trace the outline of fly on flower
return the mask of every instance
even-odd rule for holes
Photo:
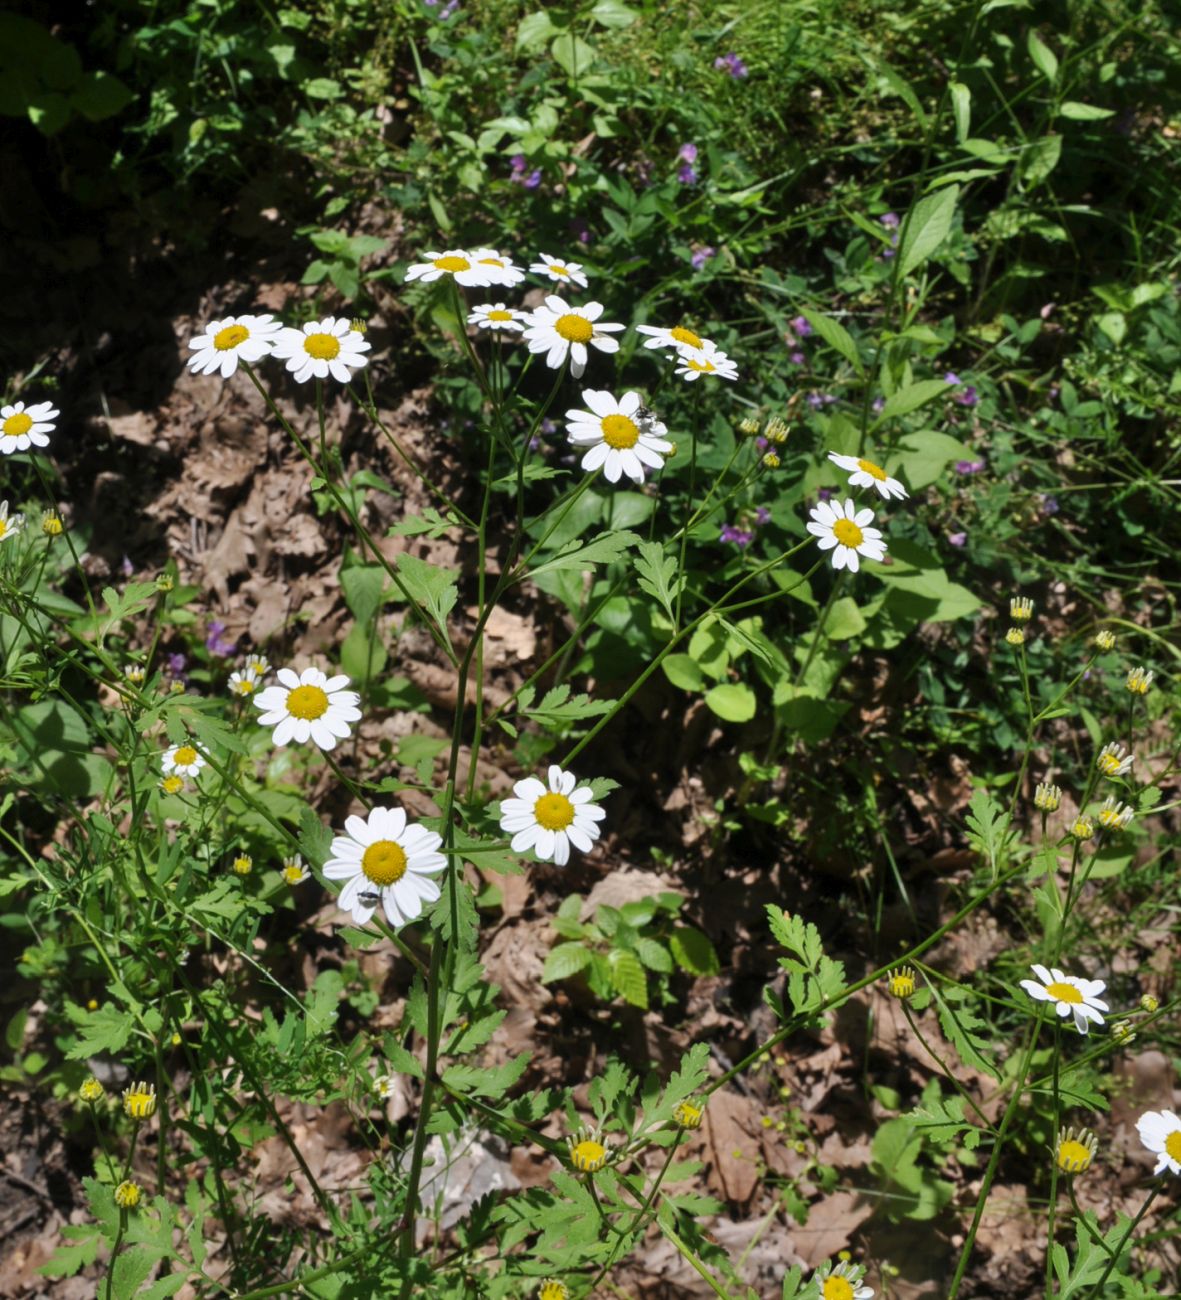
[[[408,824],[404,809],[373,808],[366,819],[354,815],[345,819],[346,835],[334,838],[329,859],[323,868],[325,877],[345,882],[338,899],[339,907],[351,913],[356,924],[367,924],[380,901],[391,926],[400,927],[418,918],[425,904],[433,903],[440,897],[440,885],[432,878],[447,867],[446,857],[438,851],[443,837],[419,825]]]
[[[566,412],[569,442],[578,447],[588,448],[580,466],[589,472],[603,467],[605,477],[614,484],[624,474],[639,485],[644,481],[644,467],[661,468],[666,455],[672,451],[673,444],[660,436],[667,432],[667,428],[642,406],[639,394],[631,391],[618,400],[606,391],[584,390],[582,396],[591,411],[573,409]]]
[[[273,346],[273,356],[286,362],[286,368],[300,384],[312,378],[324,379],[330,376],[341,383],[348,383],[354,371],[365,366],[368,360],[363,354],[373,346],[357,331],[353,329],[349,320],[330,316],[317,322],[308,322],[301,328],[285,328],[281,330]]]
[[[255,362],[270,353],[282,327],[271,315],[252,315],[248,314],[215,320],[207,325],[204,333],[190,340],[188,347],[195,354],[187,360],[188,368],[194,373],[207,375],[218,371],[224,380],[234,375],[240,361]]]

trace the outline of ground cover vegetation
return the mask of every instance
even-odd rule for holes
[[[277,6],[115,0],[94,10],[0,14],[7,266],[0,511],[0,912],[6,943],[2,1219],[11,1246],[0,1287],[13,1296],[819,1297],[1157,1297],[1181,1281],[1176,872],[1181,321],[1177,290],[1178,41],[1165,6],[984,0],[886,4],[317,0]]]

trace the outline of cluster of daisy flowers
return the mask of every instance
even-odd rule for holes
[[[188,346],[193,354],[188,361],[189,370],[197,374],[219,374],[224,379],[230,378],[241,363],[252,364],[268,357],[284,361],[287,369],[299,383],[330,378],[342,383],[349,382],[353,372],[365,366],[369,359],[364,355],[372,346],[348,319],[331,316],[296,327],[284,326],[270,315],[243,314],[210,321],[202,334],[190,340]]]

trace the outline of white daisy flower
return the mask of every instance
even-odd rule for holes
[[[1115,796],[1108,796],[1097,814],[1097,819],[1102,826],[1109,830],[1125,830],[1134,817],[1134,809],[1130,806],[1119,802]]]
[[[1073,1015],[1075,1026],[1080,1034],[1088,1034],[1091,1021],[1101,1026],[1104,1022],[1101,1012],[1109,1011],[1108,1005],[1098,997],[1106,988],[1105,981],[1094,981],[1067,975],[1057,968],[1050,969],[1035,963],[1032,968],[1039,980],[1021,980],[1021,987],[1036,1001],[1053,1002],[1057,1016],[1061,1018]]]
[[[0,453],[6,454],[26,450],[31,446],[47,446],[50,440],[46,435],[55,428],[53,421],[61,414],[50,402],[39,403],[26,407],[22,401],[0,407]]]
[[[142,685],[146,679],[146,671],[143,666],[135,663],[129,663],[124,665],[123,673],[126,680],[132,684],[138,686]]]
[[[479,248],[465,255],[479,268],[483,268],[491,278],[489,283],[511,288],[525,279],[525,271],[517,266],[507,257],[496,250],[487,248]]]
[[[871,1300],[874,1295],[873,1289],[867,1285],[860,1285],[864,1274],[864,1267],[843,1260],[834,1267],[828,1264],[822,1267],[812,1276],[817,1288],[814,1294],[820,1300]]]
[[[540,261],[530,265],[529,271],[544,276],[557,283],[573,284],[586,289],[588,282],[582,264],[554,258],[546,253],[539,253]]]
[[[715,348],[699,351],[687,348],[678,349],[678,358],[675,373],[687,382],[692,382],[703,376],[710,376],[735,381],[738,377],[737,364],[724,353]]]
[[[601,832],[597,823],[607,815],[601,807],[590,802],[593,794],[589,786],[577,786],[577,777],[554,764],[548,768],[548,787],[535,777],[528,777],[513,786],[514,797],[500,802],[500,829],[513,837],[510,845],[517,854],[532,849],[538,858],[563,866],[568,862],[571,844],[582,852],[588,852]]]
[[[457,283],[464,286],[485,287],[505,282],[499,278],[499,272],[489,265],[480,266],[475,263],[473,254],[465,250],[449,250],[442,252],[427,252],[424,262],[411,265],[405,275],[405,283],[420,280],[424,283],[431,283],[449,274]]]
[[[546,365],[552,369],[559,369],[569,355],[571,376],[580,378],[586,369],[588,343],[603,352],[612,353],[618,350],[619,342],[609,334],[624,330],[623,324],[599,323],[604,308],[600,303],[592,302],[580,307],[569,307],[562,298],[546,296],[545,305],[531,312],[525,334],[531,353],[546,353]]]
[[[261,725],[274,727],[273,740],[277,746],[284,746],[293,740],[302,744],[310,738],[323,750],[332,750],[338,741],[351,735],[349,724],[360,720],[359,694],[345,689],[351,680],[345,675],[328,676],[317,668],[309,667],[297,675],[291,668],[280,668],[277,673],[280,685],[270,686],[256,695],[253,702],[262,711],[259,721]]]
[[[381,1100],[388,1101],[394,1096],[397,1088],[397,1076],[393,1074],[383,1074],[374,1077],[373,1082],[374,1091]]]
[[[239,361],[254,362],[269,354],[282,327],[270,314],[260,315],[246,314],[213,321],[206,326],[205,333],[190,340],[188,346],[195,354],[186,361],[189,369],[195,373],[210,375],[218,370],[224,380],[235,374]]]
[[[253,654],[246,657],[245,668],[253,672],[260,677],[265,677],[271,670],[271,665],[268,659],[262,654]]]
[[[606,391],[583,390],[582,396],[590,411],[573,409],[566,412],[568,438],[572,445],[589,448],[581,462],[582,468],[590,472],[602,467],[607,480],[615,484],[624,473],[638,485],[644,481],[644,467],[661,468],[665,456],[673,450],[673,444],[660,436],[668,432],[665,426],[644,409],[639,393],[629,391],[619,400]]]
[[[897,498],[901,499],[908,496],[907,491],[900,481],[891,477],[875,463],[866,459],[830,452],[827,457],[838,467],[851,473],[848,481],[849,487],[866,487],[873,488],[885,499]]]
[[[20,512],[9,516],[9,504],[6,500],[0,503],[0,542],[5,541],[19,533],[24,525],[24,516]]]
[[[881,562],[887,550],[880,531],[869,526],[874,517],[873,511],[867,508],[858,511],[853,500],[849,498],[842,502],[821,502],[810,511],[811,522],[807,524],[807,530],[817,537],[822,550],[833,550],[833,566],[836,571],[847,567],[851,572],[858,572],[860,555]]]
[[[196,777],[207,761],[194,745],[186,741],[185,744],[173,746],[166,750],[161,759],[162,769],[166,775]]]
[[[253,667],[247,666],[245,669],[231,673],[228,685],[231,694],[246,697],[255,694],[261,681],[260,675]]]
[[[300,854],[297,853],[283,857],[280,873],[284,882],[290,886],[295,886],[309,880],[311,875]]]
[[[1175,1175],[1181,1175],[1181,1119],[1172,1111],[1166,1110],[1161,1112],[1149,1111],[1141,1115],[1136,1125],[1142,1144],[1158,1158],[1153,1173],[1158,1174],[1167,1168]]]
[[[520,332],[526,328],[524,322],[530,318],[528,313],[508,308],[504,302],[492,304],[483,304],[474,308],[467,318],[467,323],[484,329]]]
[[[1130,693],[1143,695],[1147,694],[1154,678],[1154,670],[1146,670],[1143,666],[1137,666],[1128,671],[1126,679],[1126,688]]]
[[[1121,744],[1117,742],[1110,742],[1102,748],[1097,758],[1096,763],[1098,770],[1109,778],[1114,779],[1125,776],[1131,769],[1134,762],[1134,756]]]
[[[636,327],[637,332],[650,336],[643,345],[646,349],[669,348],[682,353],[709,353],[717,351],[716,344],[698,334],[683,324],[670,328],[641,325]]]
[[[309,322],[301,328],[282,328],[274,344],[272,353],[276,358],[286,360],[286,368],[300,384],[311,378],[324,379],[330,375],[340,383],[348,383],[353,371],[366,365],[368,359],[362,354],[372,346],[360,332],[352,328],[350,321],[344,318],[327,317],[318,322]]]
[[[380,901],[391,926],[401,926],[419,917],[424,905],[435,902],[440,896],[440,885],[430,877],[446,869],[446,857],[438,851],[442,836],[419,825],[408,825],[404,810],[376,807],[364,819],[356,815],[346,818],[346,835],[333,839],[332,856],[323,867],[326,878],[346,881],[337,902],[359,925],[368,922]]]

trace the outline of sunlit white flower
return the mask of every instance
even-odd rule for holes
[[[330,879],[346,881],[337,902],[359,925],[368,922],[380,902],[391,925],[397,928],[419,917],[424,905],[435,902],[440,897],[440,886],[432,877],[446,868],[446,857],[437,851],[442,842],[441,836],[418,825],[408,825],[404,810],[375,807],[366,818],[351,816],[345,820],[347,834],[333,839],[332,856],[325,864],[324,875]]]
[[[849,1261],[841,1261],[834,1267],[826,1262],[812,1277],[817,1289],[813,1294],[820,1300],[871,1300],[874,1295],[873,1289],[867,1285],[861,1285],[864,1274],[864,1268]]]
[[[849,498],[841,502],[821,502],[809,512],[811,521],[807,525],[808,531],[818,538],[821,550],[833,550],[833,566],[836,571],[847,567],[851,572],[858,572],[861,555],[880,562],[884,557],[887,549],[879,529],[869,527],[874,517],[873,511],[867,508],[857,510],[855,502]]]
[[[1124,776],[1130,771],[1134,761],[1134,756],[1121,744],[1117,742],[1110,742],[1102,748],[1097,758],[1096,763],[1098,770],[1108,777],[1113,779]]]
[[[512,851],[519,853],[532,849],[538,858],[563,866],[569,861],[570,845],[586,853],[601,833],[597,823],[607,815],[601,807],[590,802],[593,796],[590,786],[577,786],[577,777],[554,764],[548,768],[548,787],[535,777],[528,777],[513,786],[514,797],[500,802],[500,828],[512,837]]]
[[[582,468],[591,471],[602,467],[606,478],[614,484],[624,473],[637,484],[643,482],[644,467],[661,468],[666,455],[672,451],[673,444],[660,436],[668,432],[665,426],[644,409],[639,393],[628,392],[619,400],[606,391],[583,390],[582,396],[590,411],[573,409],[566,412],[568,437],[572,445],[589,448],[581,462]]]
[[[474,308],[467,318],[467,323],[488,330],[522,332],[525,328],[525,322],[530,318],[528,313],[508,308],[504,302],[492,304],[483,304]]]
[[[851,473],[847,483],[852,487],[869,487],[874,489],[885,499],[897,498],[901,499],[908,496],[907,491],[900,481],[889,476],[886,471],[873,462],[862,458],[830,452],[827,457],[838,467]]]
[[[188,346],[195,353],[187,361],[188,368],[195,373],[210,374],[219,371],[223,379],[229,378],[237,369],[239,361],[254,362],[270,353],[283,326],[270,315],[248,315],[228,317],[210,322],[206,327],[205,333],[190,340]]]
[[[373,1088],[379,1098],[384,1101],[390,1100],[394,1095],[397,1089],[397,1075],[387,1073],[376,1076],[373,1080]]]
[[[1126,688],[1130,693],[1143,695],[1147,694],[1154,677],[1154,670],[1146,670],[1142,665],[1130,669],[1126,678]]]
[[[253,668],[248,666],[242,670],[231,673],[228,685],[231,694],[246,697],[255,694],[261,682],[260,674]]]
[[[368,359],[362,354],[372,347],[359,331],[355,330],[348,319],[329,316],[318,322],[309,322],[300,328],[282,328],[273,346],[273,356],[286,361],[286,368],[300,384],[312,378],[323,379],[330,375],[339,382],[346,383],[350,380],[352,371],[364,367]]]
[[[678,351],[678,358],[675,373],[687,382],[692,382],[704,376],[719,378],[735,381],[738,377],[737,364],[723,352],[713,349],[698,351],[686,348]]]
[[[24,516],[20,512],[9,517],[9,504],[6,500],[0,503],[0,542],[5,541],[19,533],[24,525]]]
[[[345,675],[328,676],[318,669],[309,666],[300,675],[288,668],[279,669],[277,675],[280,684],[268,687],[254,696],[254,705],[261,710],[260,725],[274,727],[273,742],[282,747],[292,740],[302,744],[310,738],[323,750],[333,750],[338,740],[350,735],[350,724],[360,720],[359,694],[345,689],[351,680]]]
[[[49,441],[48,435],[55,427],[53,422],[61,413],[48,402],[37,403],[27,407],[22,401],[0,407],[0,453],[6,454],[26,450],[31,446],[47,446]]]
[[[1105,981],[1095,981],[1067,975],[1057,968],[1048,969],[1035,963],[1032,968],[1039,980],[1021,980],[1021,986],[1034,1000],[1053,1003],[1057,1015],[1062,1018],[1073,1015],[1075,1026],[1079,1033],[1085,1035],[1089,1033],[1090,1021],[1101,1026],[1104,1022],[1101,1012],[1109,1011],[1108,1005],[1098,997],[1106,988]]]
[[[545,253],[539,253],[540,261],[529,265],[530,272],[542,275],[557,283],[573,284],[586,289],[588,282],[582,264],[555,258]]]
[[[669,348],[681,352],[705,353],[716,351],[716,344],[682,324],[670,328],[642,325],[636,327],[637,332],[649,336],[643,346],[648,349]]]
[[[1181,1175],[1181,1119],[1171,1110],[1146,1112],[1137,1120],[1137,1128],[1142,1144],[1158,1157],[1153,1173],[1158,1174],[1167,1168],[1175,1175]]]
[[[173,774],[195,778],[206,762],[205,758],[192,743],[186,742],[185,744],[173,746],[165,751],[161,759],[161,766],[165,774]]]
[[[525,271],[516,265],[507,257],[494,249],[481,248],[469,252],[467,256],[477,268],[482,268],[491,278],[488,283],[509,287],[513,287],[525,279]]]
[[[569,356],[571,376],[580,378],[586,369],[589,345],[610,354],[618,350],[619,341],[609,335],[624,329],[622,324],[599,322],[604,309],[602,304],[593,302],[577,307],[569,306],[559,297],[551,295],[546,297],[544,305],[531,312],[525,334],[530,353],[546,353],[546,365],[552,369],[559,369]]]
[[[282,864],[280,873],[285,883],[293,887],[310,879],[310,873],[299,853],[286,856],[282,859]]]
[[[1108,796],[1097,814],[1097,819],[1102,826],[1109,830],[1124,830],[1133,819],[1134,811],[1130,805],[1120,803],[1115,796]]]
[[[428,284],[449,274],[459,285],[484,287],[503,282],[499,277],[499,272],[489,265],[479,266],[473,261],[473,254],[465,250],[449,250],[442,252],[427,252],[424,262],[411,265],[404,276],[407,283],[419,280]]]
[[[134,663],[129,663],[124,665],[123,673],[126,680],[133,685],[138,686],[142,685],[146,679],[146,670],[142,665]]]

